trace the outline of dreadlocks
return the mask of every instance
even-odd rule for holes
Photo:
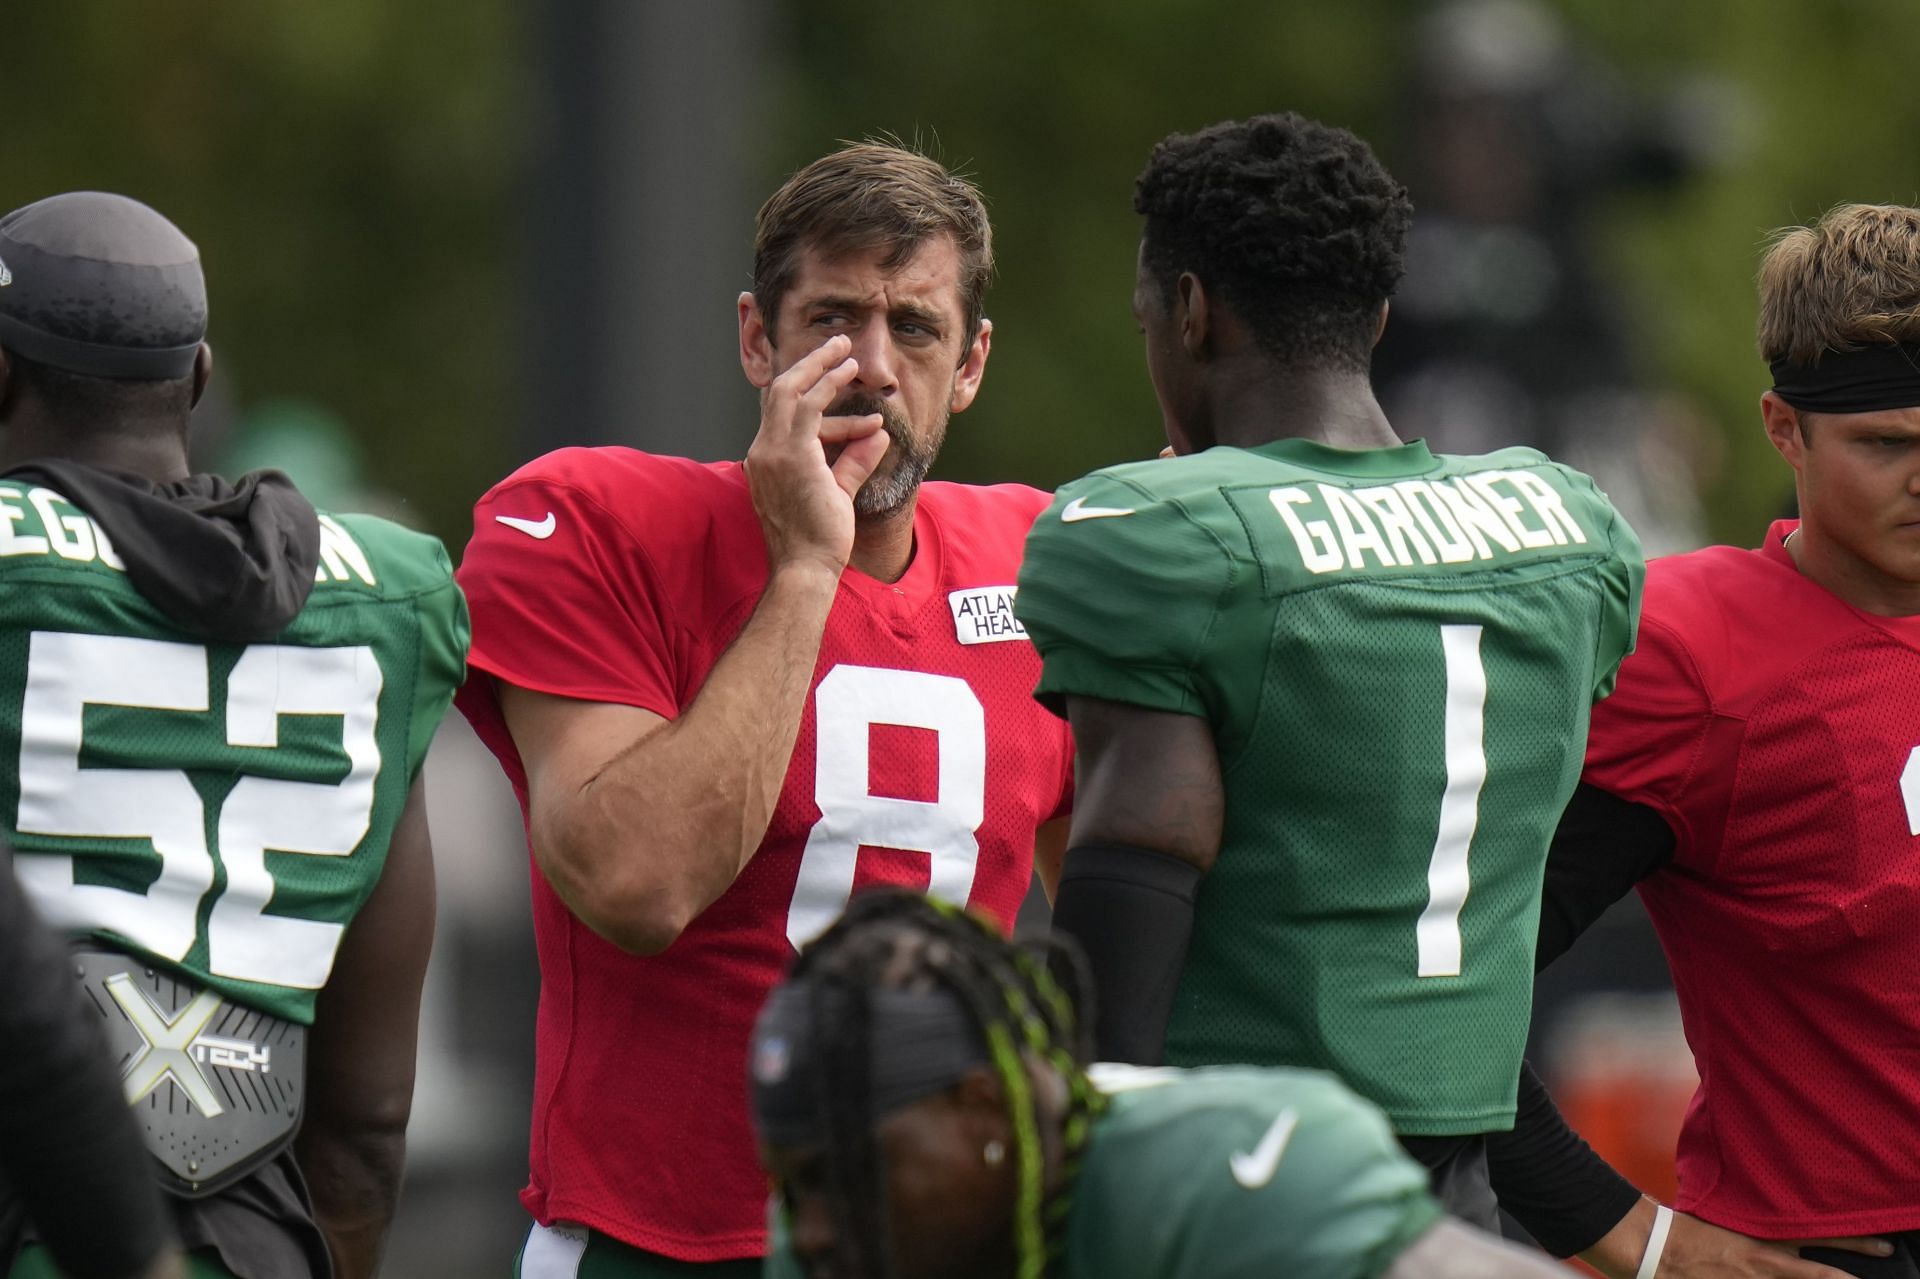
[[[1006,942],[984,922],[956,908],[916,894],[882,890],[858,895],[840,920],[803,951],[790,976],[812,984],[812,1017],[825,1068],[817,1076],[821,1113],[826,1117],[826,1182],[840,1250],[835,1273],[883,1279],[891,1275],[883,1187],[871,1100],[870,993],[877,990],[951,991],[979,1030],[1006,1098],[1016,1181],[1014,1232],[1018,1279],[1039,1279],[1061,1249],[1074,1177],[1104,1099],[1085,1074],[1092,1038],[1075,1011],[1087,1002],[1088,983],[1078,953],[1053,942],[1038,956]],[[1028,1054],[1041,1058],[1057,1071],[1069,1090],[1062,1137],[1062,1178],[1057,1192],[1047,1196],[1045,1162]]]

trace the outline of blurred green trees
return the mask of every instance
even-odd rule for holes
[[[5,130],[0,201],[7,209],[64,189],[112,189],[146,201],[173,219],[199,244],[208,276],[218,385],[206,423],[217,434],[252,403],[285,396],[322,404],[348,422],[375,462],[369,484],[406,500],[402,515],[461,543],[471,499],[501,471],[510,409],[510,188],[519,153],[509,7],[498,0],[328,0],[323,4],[213,0],[150,5],[79,0],[73,3],[7,5],[0,103]]]
[[[417,521],[459,544],[472,497],[512,466],[517,391],[513,290],[523,251],[515,184],[526,171],[530,78],[518,25],[538,0],[330,0],[322,5],[213,0],[147,6],[79,1],[8,6],[0,114],[7,124],[0,202],[10,207],[58,190],[100,186],[144,198],[172,216],[201,243],[214,291],[214,340],[237,407],[285,396],[320,404],[343,420],[375,461],[374,483],[405,498]],[[842,0],[768,0],[760,12],[773,31],[761,190],[838,139],[886,131],[930,141],[977,176],[994,204],[1002,272],[989,304],[999,329],[986,394],[955,426],[942,475],[1051,482],[1157,447],[1160,428],[1127,307],[1137,232],[1130,186],[1152,143],[1168,131],[1288,107],[1357,128],[1394,162],[1410,28],[1426,7],[1411,0],[1281,3],[1270,0],[975,0],[964,6],[878,6]],[[1622,290],[1641,366],[1688,397],[1726,443],[1706,475],[1714,534],[1748,542],[1785,493],[1784,472],[1759,438],[1753,405],[1766,377],[1751,348],[1752,268],[1766,232],[1843,200],[1920,200],[1920,96],[1910,91],[1920,12],[1909,0],[1716,0],[1657,6],[1561,0],[1552,7],[1628,86],[1650,89],[1686,73],[1712,72],[1741,91],[1751,146],[1731,164],[1675,191],[1610,198],[1593,211],[1594,245]]]

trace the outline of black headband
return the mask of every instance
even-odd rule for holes
[[[988,1050],[970,1015],[949,992],[865,991],[871,1056],[868,1083],[872,1113],[877,1117],[952,1086],[972,1068],[989,1062]],[[828,1134],[819,1074],[821,1068],[815,1006],[816,991],[830,998],[856,996],[802,980],[788,982],[774,991],[756,1022],[749,1062],[750,1088],[757,1127],[763,1140],[780,1145],[803,1146],[824,1144]]]
[[[1814,364],[1793,364],[1783,357],[1771,363],[1775,395],[1802,411],[1846,414],[1915,407],[1920,407],[1920,344],[1879,344],[1852,351],[1826,350]]]

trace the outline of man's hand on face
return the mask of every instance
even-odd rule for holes
[[[826,411],[859,372],[847,337],[836,335],[783,372],[763,393],[761,419],[756,437],[747,454],[746,469],[752,499],[765,536],[770,570],[793,564],[817,563],[838,575],[851,555],[855,523],[853,497],[885,455],[889,444],[880,413],[827,417]],[[828,453],[835,448],[839,454],[829,463]]]

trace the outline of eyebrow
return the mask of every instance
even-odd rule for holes
[[[888,309],[888,318],[894,320],[912,320],[933,327],[938,327],[947,322],[947,317],[937,311],[913,302],[903,302]],[[805,302],[805,308],[810,311],[830,310],[859,311],[869,309],[866,300],[850,296],[828,295],[809,299]]]

